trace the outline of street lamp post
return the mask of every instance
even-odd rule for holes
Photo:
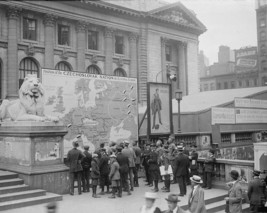
[[[177,133],[181,133],[181,121],[180,106],[180,102],[182,99],[182,90],[176,90],[175,93],[175,97],[178,103],[178,128]]]

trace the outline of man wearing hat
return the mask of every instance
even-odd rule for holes
[[[215,161],[214,150],[210,149],[208,153],[208,155],[204,162],[204,183],[203,188],[211,189],[212,185],[212,174],[214,170],[214,165]]]
[[[115,194],[117,190],[119,192],[118,196],[121,197],[120,184],[120,174],[119,169],[120,167],[116,159],[116,155],[114,154],[113,153],[110,157],[110,169],[109,178],[111,182],[112,190],[112,195],[108,198],[115,198]]]
[[[82,175],[82,180],[83,192],[89,192],[90,190],[90,185],[89,180],[90,172],[92,157],[90,153],[88,152],[89,150],[89,146],[85,145],[87,146],[84,146],[84,150],[83,155],[85,156],[82,161],[83,172]]]
[[[84,157],[84,156],[81,151],[77,149],[79,145],[77,138],[75,138],[73,142],[73,149],[70,150],[67,154],[67,162],[70,168],[69,172],[70,184],[70,195],[74,195],[74,181],[75,175],[77,178],[78,186],[78,190],[79,196],[82,192],[81,191],[81,181],[82,173],[83,169],[81,163]]]
[[[155,193],[150,192],[146,192],[145,195],[145,205],[143,206],[142,207],[140,212],[143,213],[161,213],[160,209],[159,208],[155,206],[155,202],[157,198],[157,194]]]
[[[200,186],[203,182],[199,176],[195,175],[194,175],[189,179],[191,180],[192,190],[188,198],[188,207],[191,213],[206,213],[206,210],[204,198],[204,192],[203,190]]]
[[[198,158],[198,154],[196,150],[197,146],[195,145],[191,145],[191,152],[189,157],[190,161],[190,170],[191,172],[190,176],[192,177],[194,175],[198,175],[198,167],[197,162]]]
[[[174,169],[173,173],[175,177],[176,176],[179,186],[180,190],[180,192],[179,196],[183,196],[186,195],[187,190],[186,187],[186,174],[189,173],[189,165],[190,167],[189,157],[183,153],[183,148],[182,146],[178,146],[177,148],[178,150],[178,154],[175,159],[174,162]]]
[[[160,176],[160,171],[158,161],[159,158],[157,153],[156,150],[156,146],[157,145],[153,144],[151,146],[151,151],[150,156],[148,161],[149,167],[149,172],[151,176],[151,178],[154,183],[154,192],[158,192],[159,191],[158,186],[158,184]]]
[[[253,173],[253,180],[250,181],[248,187],[248,197],[250,201],[250,212],[253,213],[260,212],[264,212],[260,209],[263,209],[265,205],[266,201],[266,196],[267,198],[266,191],[266,186],[265,182],[260,179],[260,174],[261,172],[257,170],[254,170]]]
[[[134,150],[130,147],[129,146],[130,142],[128,140],[124,141],[125,143],[125,147],[122,151],[122,155],[123,154],[128,157],[129,163],[129,175],[130,179],[131,191],[135,190],[134,189],[133,186],[134,188],[133,174],[135,167],[136,156]]]
[[[239,174],[236,170],[232,170],[230,173],[231,178],[233,183],[233,186],[230,188],[229,193],[229,197],[226,197],[225,199],[229,204],[229,213],[242,213],[242,191],[241,186],[238,179],[239,178]]]
[[[164,211],[164,213],[186,213],[186,211],[181,208],[178,204],[178,202],[181,200],[178,200],[178,196],[174,194],[169,194],[168,198],[166,198],[166,200],[168,204],[168,210]]]

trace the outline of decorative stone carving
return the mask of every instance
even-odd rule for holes
[[[62,50],[62,55],[61,53],[60,57],[62,60],[67,60],[68,58],[68,52],[65,48]]]
[[[26,54],[29,56],[33,56],[35,53],[36,52],[33,44],[31,43],[30,43],[27,48],[26,50]]]
[[[85,32],[87,28],[87,23],[83,21],[78,21],[76,27],[77,32]]]
[[[56,122],[60,120],[56,117],[49,116],[44,114],[44,96],[45,92],[42,84],[35,75],[27,75],[25,78],[23,83],[20,88],[19,93],[19,99],[11,101],[4,99],[0,107],[0,120],[10,119],[13,121],[25,121],[29,120],[36,121],[43,121],[48,120]]]
[[[183,41],[179,41],[177,46],[178,50],[180,47],[185,47],[183,48],[187,47],[187,42]]]
[[[104,36],[108,38],[112,38],[112,37],[114,33],[114,29],[109,27],[106,27],[104,31]]]
[[[57,19],[57,16],[56,16],[52,14],[46,14],[43,22],[45,26],[49,26],[53,27],[54,26]]]
[[[17,19],[19,16],[22,10],[23,9],[13,6],[9,6],[7,9],[7,10],[6,14],[9,19]]]
[[[161,37],[161,45],[164,46],[165,46],[168,41],[169,40],[165,37]]]
[[[92,64],[97,64],[98,60],[97,54],[94,53],[91,58],[90,60]]]
[[[124,61],[123,57],[120,57],[117,62],[117,66],[119,67],[123,67],[124,63]]]
[[[136,41],[138,38],[138,34],[136,33],[130,33],[128,36],[130,42],[136,42]]]

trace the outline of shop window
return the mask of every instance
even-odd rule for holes
[[[249,80],[246,80],[246,87],[249,87]]]
[[[258,79],[254,79],[254,86],[257,86],[258,84]]]
[[[95,65],[90,65],[86,70],[87,73],[94,74],[101,74],[101,71],[99,67]]]
[[[70,44],[70,27],[66,25],[59,24],[58,27],[58,44],[60,45],[69,46]]]
[[[220,90],[221,88],[221,83],[217,83],[217,90]]]
[[[242,88],[242,81],[240,81],[238,83],[240,88],[241,86]]]
[[[88,31],[88,49],[94,50],[98,50],[98,32],[96,31]]]
[[[235,81],[231,81],[231,88],[235,88]]]
[[[165,57],[166,61],[170,61],[169,62],[171,61],[171,56],[172,50],[171,45],[167,44],[166,43],[165,50]]]
[[[117,68],[114,72],[114,76],[126,77],[127,76],[125,71],[121,68]]]
[[[63,61],[62,61],[58,63],[57,64],[55,67],[55,69],[63,71],[71,71],[72,69],[71,65],[67,62]]]
[[[215,86],[214,83],[210,83],[210,90],[215,90]]]
[[[209,85],[208,84],[204,84],[204,91],[208,91],[209,89]]]
[[[120,36],[116,35],[115,38],[115,53],[118,54],[123,54],[124,52],[124,40],[123,36]]]
[[[35,19],[28,18],[24,17],[23,20],[23,39],[36,41],[37,39],[37,20]]]
[[[37,64],[33,58],[28,57],[23,59],[22,59],[19,66],[19,89],[22,84],[24,80],[24,79],[28,74],[37,75],[35,76],[39,77],[39,69]]]
[[[228,89],[228,82],[224,82],[224,89]]]

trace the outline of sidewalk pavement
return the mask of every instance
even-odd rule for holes
[[[92,189],[90,193],[84,193],[78,196],[77,189],[75,189],[75,196],[67,195],[63,195],[63,201],[59,201],[58,204],[57,213],[86,213],[90,212],[97,213],[136,213],[140,212],[140,208],[144,203],[144,195],[146,191],[152,191],[152,187],[145,186],[144,179],[140,178],[139,181],[140,186],[134,188],[132,195],[128,196],[126,192],[123,192],[122,198],[111,199],[109,198],[110,194],[103,195],[98,199],[92,198]],[[38,205],[9,210],[5,211],[7,213],[46,213],[46,203]],[[158,193],[158,198],[156,202],[156,206],[163,210],[167,210],[167,203],[166,199],[169,193],[165,193],[160,190]],[[205,199],[207,199],[226,194],[227,192],[226,190],[216,189],[212,189],[208,190],[205,190]],[[188,197],[192,186],[187,186],[187,195],[183,197],[179,197],[180,202],[177,204],[181,206],[187,205]],[[179,189],[178,184],[172,184],[170,193],[179,194]],[[159,183],[159,189],[163,187],[163,183]],[[99,193],[99,187],[98,190]]]

